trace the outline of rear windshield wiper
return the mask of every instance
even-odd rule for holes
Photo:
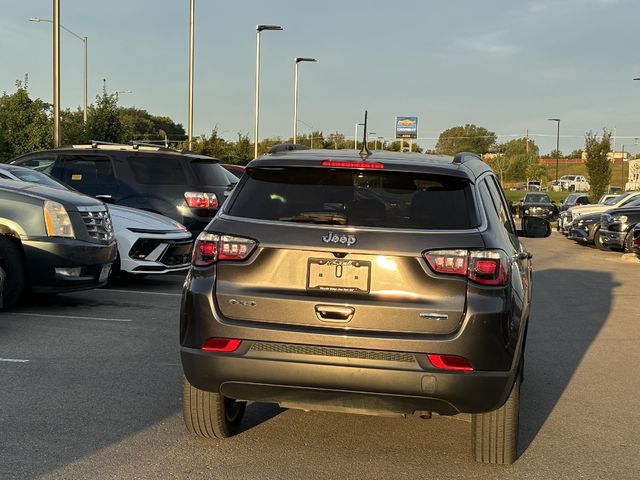
[[[282,217],[278,220],[285,221],[307,223],[325,224],[336,225],[346,225],[347,221],[346,216],[343,214],[335,212],[304,212],[288,217]]]

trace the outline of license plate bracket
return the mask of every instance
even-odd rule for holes
[[[370,291],[370,280],[371,262],[360,260],[353,260],[321,258],[309,258],[307,266],[307,283],[306,287],[308,291],[318,291],[340,293],[349,293],[368,294]]]

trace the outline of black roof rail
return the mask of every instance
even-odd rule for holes
[[[311,148],[302,144],[295,144],[286,143],[282,144],[278,144],[271,147],[267,153],[270,154],[274,154],[289,151],[304,150],[308,150]]]
[[[461,164],[471,160],[481,160],[481,157],[474,153],[470,152],[460,152],[455,155],[453,160],[452,163],[455,164]]]

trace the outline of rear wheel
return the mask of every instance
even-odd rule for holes
[[[246,402],[240,402],[217,393],[200,390],[190,384],[187,379],[183,377],[182,394],[182,405],[184,422],[188,431],[197,436],[205,438],[226,438],[234,435],[238,432],[246,407]]]
[[[472,450],[474,458],[477,462],[508,465],[513,463],[517,457],[517,447],[519,420],[520,379],[516,378],[509,396],[504,405],[496,410],[488,413],[476,414],[472,415]]]
[[[604,244],[601,235],[600,231],[598,230],[594,235],[594,243],[597,249],[601,250],[602,251],[610,251],[609,247]]]
[[[24,291],[26,283],[26,269],[22,257],[22,253],[14,240],[5,236],[0,236],[0,309],[9,307],[16,303],[20,298]]]

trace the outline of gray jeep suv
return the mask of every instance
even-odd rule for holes
[[[181,356],[184,372],[183,411],[187,429],[197,436],[223,438],[237,433],[247,401],[273,402],[288,408],[388,415],[472,414],[472,446],[476,461],[511,464],[516,458],[519,400],[531,289],[530,255],[522,248],[517,235],[544,237],[551,233],[547,220],[527,216],[518,231],[498,181],[489,167],[473,154],[461,153],[454,158],[387,152],[359,156],[357,152],[328,150],[293,151],[262,156],[251,162],[231,197],[197,240],[182,299],[180,329]]]

